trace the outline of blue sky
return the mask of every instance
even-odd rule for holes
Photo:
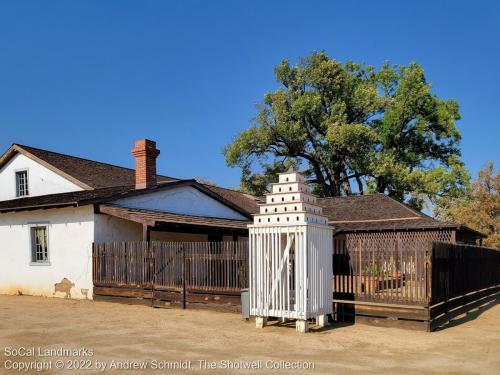
[[[436,94],[444,98],[453,98],[459,101],[463,118],[458,124],[463,136],[463,159],[474,174],[488,159],[500,164],[500,122],[497,111],[500,107],[500,5],[495,1],[456,2],[432,1],[406,2],[272,1],[86,1],[0,1],[0,149],[5,150],[14,142],[131,167],[134,161],[130,153],[134,139],[147,138],[156,140],[161,151],[157,166],[160,173],[181,177],[202,176],[223,186],[238,186],[240,170],[227,168],[220,150],[240,131],[247,127],[265,93],[276,88],[272,68],[285,58],[292,60],[321,49],[341,61],[352,60],[377,66],[386,60],[401,65],[415,60],[423,66]]]

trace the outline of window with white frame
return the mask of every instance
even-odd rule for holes
[[[28,183],[28,172],[26,171],[19,171],[15,173],[16,179],[16,196],[19,197],[29,196]]]
[[[32,251],[31,262],[34,263],[48,263],[49,259],[48,254],[48,245],[47,226],[32,226],[31,229],[31,253]]]

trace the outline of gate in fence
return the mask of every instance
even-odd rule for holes
[[[240,297],[241,289],[248,287],[248,242],[115,242],[113,243],[95,243],[93,247],[93,268],[94,300],[109,300],[121,302],[150,304],[156,307],[183,307],[204,305],[216,308],[223,308],[238,311],[240,307]]]

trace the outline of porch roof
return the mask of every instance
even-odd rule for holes
[[[98,212],[123,219],[143,224],[152,227],[158,227],[164,224],[174,224],[186,226],[208,227],[235,230],[247,230],[247,225],[252,222],[248,220],[240,220],[211,217],[189,215],[170,212],[155,211],[125,207],[107,204],[102,204],[97,207]]]

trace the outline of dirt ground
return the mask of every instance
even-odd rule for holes
[[[144,372],[129,368],[133,365],[147,367],[146,373],[251,373],[372,374],[376,373],[393,374],[500,374],[500,307],[498,301],[473,312],[453,322],[450,327],[431,333],[419,332],[362,325],[334,325],[325,330],[302,334],[296,333],[293,327],[269,326],[261,330],[256,329],[253,322],[244,322],[239,315],[202,310],[155,309],[145,306],[132,306],[113,303],[69,300],[23,296],[0,296],[0,373],[20,373],[12,366],[26,366],[37,361],[45,363],[45,373],[60,373],[91,374],[98,373],[103,363],[107,366],[106,372],[130,374]],[[52,356],[42,357],[48,349],[82,349],[93,352],[79,352],[74,357],[62,357],[56,352]],[[31,356],[16,356],[15,350],[35,348]],[[236,370],[237,366],[252,365],[262,367],[252,370]],[[179,370],[179,366],[187,366],[191,360],[191,369]],[[296,370],[285,369],[285,365],[302,367]],[[277,366],[281,370],[268,370],[266,366]],[[199,360],[207,361],[201,369]],[[56,365],[65,367],[57,371]]]

